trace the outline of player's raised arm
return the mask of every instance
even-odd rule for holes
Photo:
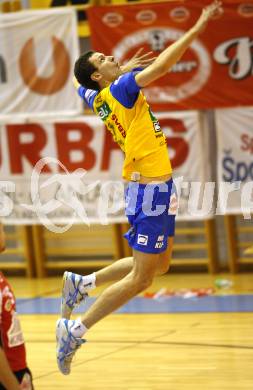
[[[138,73],[135,77],[137,83],[140,87],[144,87],[159,78],[165,75],[170,69],[182,56],[195,38],[204,30],[207,25],[209,20],[213,17],[222,12],[222,5],[221,1],[216,0],[211,4],[203,9],[202,13],[195,25],[179,39],[174,43],[164,50],[156,59],[152,64],[142,71]]]

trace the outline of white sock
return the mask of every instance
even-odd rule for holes
[[[73,336],[77,338],[81,338],[87,331],[88,330],[85,326],[81,321],[81,319],[76,319],[78,320],[74,321],[75,323],[71,329],[72,330],[70,330]]]
[[[82,282],[79,287],[80,292],[83,293],[84,293],[91,290],[96,288],[96,283],[95,285],[96,279],[96,277],[95,272],[93,273],[82,277]]]

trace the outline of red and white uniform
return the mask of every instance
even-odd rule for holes
[[[26,358],[26,354],[23,336],[18,317],[16,311],[16,306],[15,297],[13,292],[9,284],[2,273],[0,271],[0,325],[1,343],[11,368],[14,372],[25,369],[27,367]]]

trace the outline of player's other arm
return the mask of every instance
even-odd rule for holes
[[[73,78],[73,83],[78,92],[79,96],[84,100],[89,107],[89,108],[93,110],[93,102],[98,92],[99,91],[95,90],[88,89],[82,86],[77,80],[75,76]]]
[[[152,51],[144,54],[141,54],[143,50],[143,48],[140,48],[129,61],[125,64],[120,66],[121,70],[123,74],[131,71],[135,69],[136,68],[145,68],[151,64],[153,63],[156,58],[156,57],[153,56],[153,52]]]
[[[74,87],[78,90],[81,85],[77,80],[75,76],[73,78],[73,83]]]
[[[218,13],[222,12],[221,3],[220,1],[214,1],[212,4],[204,8],[200,17],[193,27],[174,43],[164,50],[156,59],[152,64],[142,71],[138,73],[135,77],[136,82],[140,87],[144,87],[148,85],[152,82],[161,77],[165,75],[168,71],[183,55],[194,39],[204,30],[207,25],[209,20]]]
[[[0,383],[8,390],[20,390],[21,388],[19,384],[17,379],[11,370],[7,359],[3,349],[0,346]]]

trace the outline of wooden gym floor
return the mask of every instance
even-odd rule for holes
[[[149,291],[156,291],[163,287],[177,290],[184,288],[214,287],[216,277],[230,279],[234,285],[229,289],[220,289],[215,292],[215,298],[219,300],[216,306],[209,300],[204,298],[181,299],[183,306],[180,312],[181,303],[173,298],[166,298],[161,302],[145,298],[144,310],[140,301],[134,301],[124,313],[109,316],[95,326],[87,335],[88,342],[78,351],[73,363],[71,376],[64,376],[58,372],[55,359],[55,324],[58,314],[45,314],[53,312],[50,307],[60,303],[54,297],[59,297],[61,288],[61,278],[48,278],[41,280],[32,280],[21,278],[8,278],[16,294],[21,322],[26,342],[29,365],[33,373],[35,390],[71,389],[82,390],[192,390],[253,390],[253,308],[253,273],[232,275],[228,274],[215,276],[205,274],[176,274],[172,273],[156,279],[155,283]],[[227,305],[230,298],[236,303],[234,307]],[[245,299],[246,305],[241,306]],[[30,302],[31,309],[27,309]],[[168,311],[164,310],[168,305]],[[163,308],[160,313],[159,307]]]

